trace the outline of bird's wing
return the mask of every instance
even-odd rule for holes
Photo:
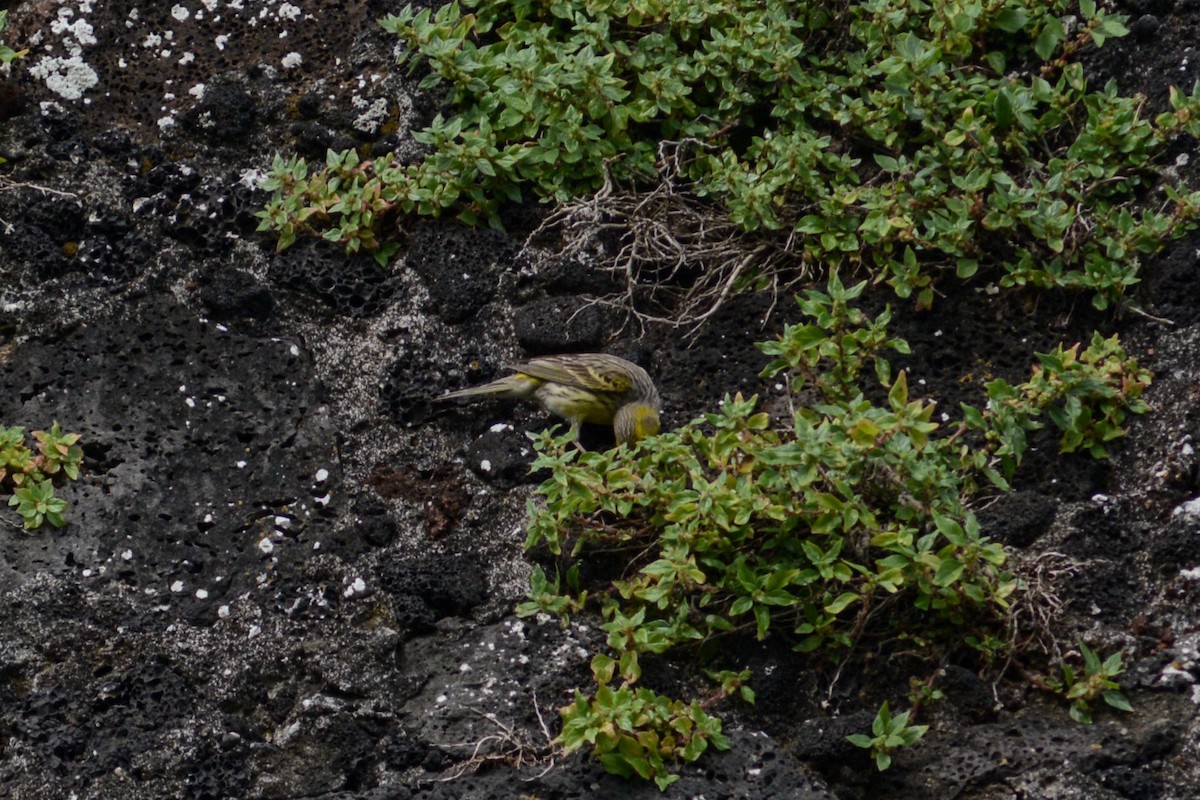
[[[524,363],[511,366],[513,370],[542,380],[601,392],[622,393],[629,391],[633,382],[629,371],[594,355],[576,356],[565,355],[543,358],[536,358]]]

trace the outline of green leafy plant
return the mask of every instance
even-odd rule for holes
[[[670,764],[678,760],[695,761],[711,746],[720,750],[729,749],[720,720],[707,714],[700,702],[686,703],[668,698],[643,687],[633,688],[641,675],[637,653],[629,651],[622,654],[619,661],[600,653],[592,659],[592,670],[598,688],[590,698],[577,690],[574,702],[562,708],[563,729],[558,740],[568,752],[588,745],[608,771],[628,778],[635,776],[653,780],[661,790],[679,779],[670,769]]]
[[[847,737],[850,742],[859,747],[870,750],[879,771],[885,771],[890,767],[892,760],[892,753],[899,748],[913,745],[923,737],[929,726],[925,725],[909,725],[910,711],[905,711],[893,716],[886,701],[881,706],[872,724],[872,737],[865,734],[853,734]]]
[[[40,527],[42,523],[47,521],[55,527],[63,527],[66,523],[63,512],[66,508],[66,502],[59,498],[55,497],[53,485],[47,480],[34,480],[16,488],[9,502],[9,506],[16,506],[19,514],[23,517],[25,526],[31,529]]]
[[[27,48],[17,52],[0,41],[0,64],[7,64],[18,58],[28,54]],[[8,10],[0,11],[0,32],[3,32],[7,25],[7,20]],[[5,163],[6,159],[0,156],[0,164]]]
[[[1069,33],[1060,16],[1077,11],[1072,0],[952,0],[934,5],[895,0],[841,3],[747,0],[725,2],[594,0],[464,0],[432,10],[410,6],[380,22],[403,41],[401,61],[422,74],[421,87],[445,92],[448,110],[414,135],[429,151],[414,163],[331,152],[324,171],[311,174],[304,161],[277,157],[265,186],[275,192],[262,215],[262,229],[277,231],[281,249],[304,232],[388,259],[399,214],[455,214],[469,223],[496,223],[500,204],[535,197],[554,202],[590,197],[583,212],[665,182],[709,205],[711,216],[748,232],[778,231],[791,263],[862,269],[924,307],[932,303],[934,283],[944,274],[983,275],[1005,286],[1059,287],[1087,292],[1102,309],[1138,280],[1139,259],[1195,226],[1200,196],[1185,186],[1163,186],[1169,203],[1143,207],[1140,199],[1160,180],[1155,161],[1180,132],[1200,135],[1200,92],[1170,92],[1170,109],[1150,119],[1140,97],[1121,97],[1113,83],[1092,92],[1072,55],[1126,33],[1123,20],[1090,0],[1077,3],[1079,24]],[[766,282],[763,240],[751,239],[729,278],[731,285],[753,288]]]
[[[0,63],[5,64],[9,63],[17,58],[22,57],[28,53],[28,49],[17,51],[0,42]],[[7,25],[8,10],[0,11],[0,32],[3,32]]]
[[[1107,339],[1096,333],[1087,349],[1080,353],[1080,343],[1066,349],[1060,345],[1051,353],[1034,355],[1040,363],[1034,369],[1030,380],[1017,387],[999,378],[987,384],[987,405],[982,411],[968,404],[962,404],[963,421],[956,436],[971,430],[981,433],[989,448],[975,454],[976,465],[999,487],[1005,490],[1027,447],[1027,433],[1043,426],[1037,418],[1044,412],[1063,433],[1060,443],[1061,452],[1087,451],[1097,459],[1108,456],[1105,444],[1126,434],[1123,425],[1129,413],[1141,414],[1149,409],[1141,397],[1151,380],[1150,373],[1126,355],[1116,335]]]
[[[526,617],[541,613],[549,614],[560,618],[564,624],[569,623],[571,615],[579,612],[587,601],[587,592],[579,590],[578,565],[572,565],[566,576],[566,582],[572,593],[562,593],[559,578],[549,579],[540,565],[535,565],[530,576],[530,600],[517,606],[516,611],[519,616]]]
[[[884,352],[908,352],[908,344],[887,334],[890,310],[871,318],[853,305],[867,282],[846,288],[834,274],[825,292],[809,291],[798,302],[807,319],[760,346],[772,360],[762,374],[780,379],[792,418],[773,422],[753,398],[727,397],[720,410],[671,432],[606,452],[581,452],[566,438],[547,433],[535,436],[536,468],[550,475],[539,488],[543,503],[531,505],[526,544],[571,561],[594,549],[627,556],[615,578],[582,587],[577,574],[565,583],[537,574],[525,615],[556,609],[597,611],[614,657],[686,649],[706,654],[721,637],[774,634],[816,659],[848,658],[860,641],[905,641],[908,650],[930,654],[977,646],[984,661],[1002,656],[1009,644],[1009,606],[1021,582],[1006,569],[1006,548],[984,536],[970,505],[985,490],[1007,489],[1006,470],[1017,465],[1036,418],[1076,401],[1094,420],[1142,411],[1140,389],[1148,378],[1113,340],[1100,339],[1091,356],[1037,367],[1030,381],[1008,389],[957,423],[934,422],[934,403],[910,397],[906,372],[893,372]],[[745,682],[720,677],[729,694]],[[593,703],[583,695],[579,710]]]
[[[37,451],[31,450],[27,443],[24,429],[20,427],[0,427],[0,486],[8,485],[13,492],[8,505],[15,506],[27,529],[34,529],[46,522],[57,528],[66,525],[64,514],[67,503],[55,496],[52,480],[59,475],[71,480],[79,478],[83,455],[82,449],[78,445],[79,435],[64,433],[56,421],[48,431],[35,431],[33,435],[37,443]]]
[[[737,696],[745,702],[751,704],[755,703],[756,694],[748,684],[751,674],[750,670],[734,671],[730,670],[710,671],[705,672],[709,678],[720,685],[722,696]]]
[[[944,693],[939,689],[935,688],[935,679],[944,675],[944,670],[939,670],[936,674],[927,680],[923,680],[916,676],[910,676],[909,681],[910,690],[908,697],[910,703],[914,709],[944,700]]]
[[[1085,724],[1092,724],[1091,704],[1098,699],[1103,699],[1106,704],[1116,709],[1129,712],[1133,710],[1127,698],[1121,693],[1119,685],[1115,679],[1125,670],[1121,653],[1115,653],[1102,661],[1094,651],[1081,643],[1079,649],[1084,661],[1082,676],[1065,662],[1061,665],[1063,676],[1062,681],[1052,680],[1047,682],[1051,689],[1062,694],[1071,702],[1070,715],[1075,721]]]
[[[385,186],[395,182],[392,158],[363,162],[355,151],[336,152],[329,151],[324,171],[311,176],[309,166],[304,159],[285,160],[276,154],[269,177],[262,182],[263,188],[275,192],[275,200],[261,215],[260,230],[275,229],[279,234],[279,250],[292,245],[299,234],[319,235],[328,240],[342,243],[348,253],[371,252],[381,266],[385,266],[399,247],[395,242],[382,242],[376,232],[377,223],[396,209],[400,202]]]

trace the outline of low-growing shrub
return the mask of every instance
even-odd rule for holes
[[[264,186],[274,194],[260,217],[284,249],[299,235],[317,235],[388,261],[402,215],[453,213],[468,223],[497,223],[500,204],[534,197],[556,202],[589,197],[584,209],[593,215],[614,197],[668,181],[709,204],[712,217],[746,231],[778,231],[777,243],[795,256],[778,269],[861,268],[923,306],[932,303],[934,282],[944,274],[983,275],[1006,286],[1028,285],[1085,291],[1103,309],[1138,280],[1140,259],[1195,225],[1200,195],[1184,185],[1163,187],[1164,198],[1145,199],[1161,178],[1156,160],[1175,136],[1200,133],[1200,95],[1170,90],[1170,110],[1151,118],[1144,113],[1145,98],[1121,96],[1113,83],[1094,92],[1072,55],[1126,33],[1122,19],[1090,0],[950,0],[931,4],[892,0],[831,3],[813,0],[555,0],[462,0],[435,10],[411,5],[380,23],[402,40],[401,61],[422,74],[421,88],[446,92],[447,110],[414,135],[429,151],[413,163],[331,151],[322,170],[297,159],[277,157]],[[761,286],[768,248],[756,237],[729,266],[731,285]]]
[[[644,774],[651,729],[664,760],[697,756],[676,738],[668,749],[661,742],[693,706],[634,688],[641,670],[621,669],[623,706],[640,702],[659,711],[601,717],[612,691],[611,665],[633,654],[661,654],[685,648],[710,655],[717,640],[734,635],[782,636],[813,659],[847,658],[865,639],[875,646],[903,638],[909,650],[929,654],[975,648],[981,661],[1005,657],[1011,631],[1010,605],[1022,584],[1009,570],[1007,549],[983,535],[971,505],[986,493],[1003,491],[1026,450],[1026,436],[1046,416],[1063,428],[1063,449],[1103,454],[1103,444],[1122,434],[1123,416],[1145,410],[1140,395],[1150,376],[1125,354],[1114,337],[1041,355],[1029,381],[1017,386],[993,380],[981,410],[964,404],[959,421],[934,421],[935,403],[911,396],[905,372],[893,372],[885,352],[907,353],[908,345],[888,334],[889,311],[872,319],[852,305],[867,283],[847,288],[834,275],[826,292],[809,291],[799,303],[807,322],[787,326],[778,338],[760,346],[772,359],[762,375],[781,379],[791,417],[772,420],[754,398],[727,397],[720,410],[668,433],[606,452],[581,452],[565,437],[535,436],[536,468],[549,472],[530,505],[527,546],[558,555],[561,570],[552,578],[539,568],[521,614],[552,613],[564,618],[590,608],[600,615],[612,656],[603,661],[602,691],[564,708],[564,745],[594,745],[614,772]],[[598,550],[621,562],[617,578],[585,587],[572,564]],[[605,729],[604,746],[575,732]],[[613,743],[627,739],[641,743],[642,750]],[[662,776],[663,765],[650,759],[653,776]]]
[[[12,489],[9,506],[15,506],[27,529],[38,528],[46,521],[55,527],[63,527],[66,523],[64,515],[67,503],[54,495],[53,479],[60,476],[73,480],[79,477],[83,456],[82,449],[78,446],[79,434],[64,433],[56,421],[48,431],[35,431],[36,452],[28,446],[24,429],[20,427],[0,428],[0,485]]]

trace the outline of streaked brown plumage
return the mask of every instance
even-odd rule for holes
[[[609,354],[587,353],[541,357],[510,366],[512,374],[482,386],[451,392],[441,396],[438,400],[500,398],[532,401],[570,422],[572,433],[577,437],[581,423],[612,424],[618,444],[634,442],[659,431],[661,402],[656,388],[645,370],[629,361]]]

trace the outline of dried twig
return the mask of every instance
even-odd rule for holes
[[[1055,621],[1067,604],[1056,589],[1079,571],[1079,565],[1069,557],[1051,550],[1033,558],[1014,561],[1014,573],[1023,581],[1023,590],[1015,594],[1008,617],[1008,646],[1006,660],[996,674],[992,687],[993,697],[999,705],[999,684],[1002,677],[1010,668],[1014,668],[1028,680],[1030,675],[1021,664],[1015,660],[1019,653],[1034,648],[1061,658],[1057,641],[1053,628]]]
[[[470,772],[474,772],[487,763],[500,763],[519,769],[530,765],[543,768],[535,775],[524,780],[529,781],[541,778],[553,768],[562,751],[555,743],[542,714],[535,694],[534,699],[534,708],[545,743],[540,744],[532,743],[510,725],[503,722],[493,714],[475,710],[477,714],[497,727],[499,731],[470,742],[449,743],[438,745],[445,748],[471,748],[471,755],[440,778],[438,782],[447,782],[455,780]]]
[[[554,234],[561,243],[555,255],[560,258],[585,253],[600,254],[605,269],[617,275],[625,285],[621,292],[595,299],[593,303],[618,308],[643,325],[657,322],[690,329],[690,336],[736,292],[752,286],[770,289],[773,309],[779,292],[807,279],[811,271],[800,256],[798,234],[783,235],[773,231],[762,234],[746,232],[721,209],[682,187],[691,152],[707,145],[697,140],[660,143],[657,183],[650,189],[621,188],[608,173],[602,188],[592,196],[571,201],[550,215],[525,241],[526,253],[535,248],[535,243]],[[616,253],[604,242],[607,236],[616,236]]]
[[[0,193],[20,189],[29,189],[47,194],[76,199],[80,199],[78,194],[66,191],[55,189],[37,184],[13,181],[6,178],[0,178]],[[11,235],[14,226],[5,219],[0,216],[0,228],[5,236]]]

